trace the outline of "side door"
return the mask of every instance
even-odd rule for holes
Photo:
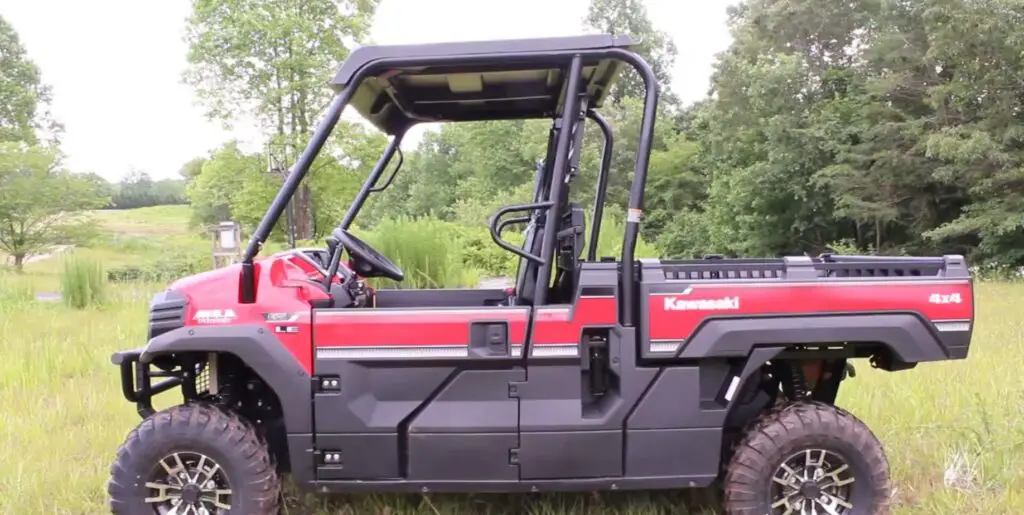
[[[634,329],[618,326],[617,275],[615,263],[583,263],[578,289],[571,304],[536,306],[531,329],[531,343],[527,347],[527,380],[516,387],[520,405],[520,447],[518,451],[521,479],[526,480],[620,477],[624,474],[624,420],[655,375],[656,370],[636,368]]]
[[[318,480],[373,479],[403,479],[419,481],[518,480],[518,469],[510,460],[510,451],[518,446],[518,400],[509,395],[510,384],[525,380],[525,369],[518,355],[525,343],[530,307],[421,307],[314,309],[314,442],[319,455],[316,474]]]

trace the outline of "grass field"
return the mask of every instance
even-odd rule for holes
[[[55,262],[31,264],[24,275],[0,274],[0,432],[0,514],[46,513],[73,514],[104,514],[107,468],[125,433],[139,421],[133,407],[121,398],[116,370],[108,361],[113,350],[138,346],[144,340],[147,297],[161,286],[119,285],[112,287],[106,307],[81,311],[33,300],[33,292],[58,289]],[[839,403],[867,421],[887,447],[896,485],[897,514],[1024,514],[1024,434],[1024,376],[1020,372],[1024,347],[1024,284],[985,283],[977,286],[977,328],[970,358],[966,361],[922,365],[918,369],[896,373],[878,372],[859,362],[857,377],[845,383]],[[617,493],[613,495],[437,496],[358,496],[324,499],[291,497],[287,513],[393,515],[450,513],[560,515],[566,514],[635,515],[703,513],[701,498],[709,493]],[[175,207],[99,216],[98,221],[126,238],[191,238],[179,225],[185,212]],[[87,249],[85,253],[100,259],[115,258],[118,263],[141,259],[155,251],[152,245],[138,245],[133,250]]]

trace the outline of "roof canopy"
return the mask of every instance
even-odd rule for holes
[[[583,82],[591,107],[599,107],[624,63],[615,59],[597,56],[589,59],[587,53],[597,53],[605,49],[630,47],[635,43],[626,36],[587,35],[571,37],[407,45],[376,45],[357,48],[340,67],[331,83],[336,92],[344,89],[366,67],[369,72],[359,85],[350,103],[360,114],[385,133],[395,134],[418,122],[463,121],[502,119],[549,118],[559,114],[567,76],[567,58],[578,51],[583,57]]]

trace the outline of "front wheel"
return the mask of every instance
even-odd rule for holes
[[[725,512],[729,515],[881,515],[889,513],[890,479],[889,467],[882,445],[866,425],[851,414],[833,406],[815,402],[797,402],[771,412],[756,423],[743,438],[727,468],[724,482]]]
[[[111,467],[111,475],[108,485],[112,513],[128,515],[207,515],[237,514],[269,515],[278,513],[281,484],[266,444],[258,437],[253,426],[233,413],[208,404],[187,404],[170,408],[152,415],[130,432]]]

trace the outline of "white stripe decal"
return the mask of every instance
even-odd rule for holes
[[[579,355],[579,345],[572,343],[560,343],[558,344],[531,345],[531,357],[571,357]],[[511,346],[511,355],[515,357],[522,357],[523,344],[516,344]]]
[[[579,345],[570,343],[559,344],[535,345],[531,346],[531,357],[573,357],[579,355]]]
[[[468,347],[464,346],[362,346],[358,347],[318,347],[316,353],[316,359],[372,359],[435,358],[447,358],[468,357]]]
[[[656,340],[649,342],[649,352],[656,353],[668,353],[677,351],[684,342],[680,340]]]
[[[393,308],[352,309],[316,311],[316,316],[323,317],[366,316],[424,315],[505,315],[512,314],[526,316],[529,309],[512,309],[499,307],[494,309],[435,309],[437,310]]]
[[[963,332],[970,331],[971,327],[971,324],[969,320],[937,320],[933,322],[937,330],[941,332]]]
[[[761,282],[720,282],[713,280],[667,280],[665,284],[673,284],[684,283],[693,288],[712,289],[726,287],[761,288],[840,286],[844,287],[865,286],[913,286],[936,285],[970,285],[969,280],[917,280],[913,279],[884,281],[880,280],[840,279],[812,281],[794,280],[784,280],[780,279]],[[673,293],[651,293],[650,296],[680,295],[679,292]]]
[[[320,347],[316,349],[316,359],[379,359],[424,358],[462,358],[469,357],[469,347],[465,346],[342,346]],[[571,343],[536,345],[531,346],[531,357],[573,357],[579,355],[579,345]],[[521,357],[523,348],[522,344],[512,344],[510,348],[510,357]]]

